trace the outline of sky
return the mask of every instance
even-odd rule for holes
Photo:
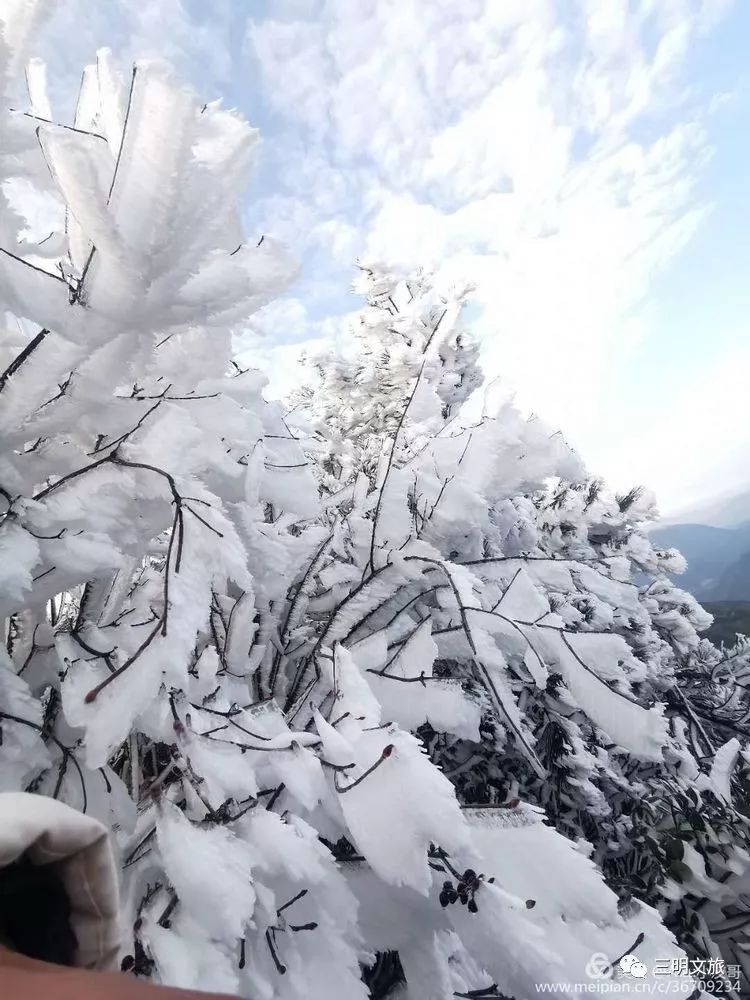
[[[485,369],[515,391],[518,405],[557,426],[595,473],[620,490],[640,483],[654,490],[664,513],[750,485],[750,232],[745,178],[750,146],[750,83],[745,66],[750,33],[750,3],[728,0],[142,0],[60,1],[39,42],[58,119],[67,117],[81,68],[105,44],[127,65],[134,58],[166,57],[201,95],[239,109],[262,134],[259,161],[245,204],[248,230],[283,238],[300,262],[300,275],[285,297],[260,312],[237,337],[248,361],[268,367],[272,391],[282,391],[302,344],[344,343],[348,316],[360,303],[349,291],[355,262],[378,260],[399,268],[435,267],[445,281],[472,280],[476,292],[466,320],[481,341]]]

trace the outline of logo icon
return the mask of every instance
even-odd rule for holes
[[[600,980],[608,977],[611,973],[611,963],[608,957],[602,953],[593,953],[586,964],[585,971],[589,978],[595,980]]]
[[[635,954],[626,954],[620,959],[619,964],[620,968],[624,973],[637,979],[641,979],[646,977],[648,971],[646,965],[641,962]]]

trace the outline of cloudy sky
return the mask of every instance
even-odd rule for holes
[[[355,259],[381,259],[400,266],[427,265],[476,283],[471,325],[482,338],[486,368],[515,388],[519,404],[559,426],[590,467],[619,488],[642,482],[655,490],[665,512],[750,483],[750,244],[746,184],[750,84],[744,66],[750,38],[750,4],[737,0],[146,0],[63,0],[40,42],[60,115],[65,115],[82,65],[105,43],[124,58],[163,55],[204,95],[240,109],[264,135],[259,167],[246,204],[250,231],[276,234],[288,242],[301,262],[301,276],[286,298],[265,310],[244,339],[250,354],[280,372],[304,340],[345,336],[346,316],[358,304],[348,291]]]

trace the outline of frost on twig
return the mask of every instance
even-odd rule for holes
[[[272,236],[247,237],[241,225],[244,192],[258,136],[237,114],[200,101],[162,63],[140,63],[124,77],[106,50],[84,72],[74,121],[64,124],[43,109],[39,73],[31,73],[33,101],[0,119],[17,157],[0,157],[0,180],[21,173],[65,205],[62,223],[38,246],[20,240],[21,218],[0,200],[0,297],[18,323],[0,339],[0,605],[5,641],[0,657],[0,783],[58,797],[111,826],[122,857],[126,938],[123,969],[181,986],[285,1000],[354,1000],[404,987],[412,997],[527,997],[560,974],[581,982],[590,954],[619,955],[636,938],[641,961],[681,957],[652,902],[695,955],[709,938],[700,900],[743,868],[745,827],[733,798],[745,779],[745,741],[743,688],[716,694],[726,661],[698,639],[706,614],[664,576],[676,556],[655,551],[640,527],[650,514],[646,495],[612,496],[589,480],[560,436],[519,414],[507,400],[472,411],[471,396],[482,384],[477,347],[461,321],[469,288],[446,288],[427,272],[401,276],[375,265],[361,268],[356,286],[364,298],[347,357],[312,358],[289,405],[264,400],[262,376],[232,356],[232,330],[281,291],[295,270]],[[4,26],[2,44],[9,50],[22,35]]]

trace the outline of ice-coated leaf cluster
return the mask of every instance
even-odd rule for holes
[[[244,233],[240,215],[258,136],[237,114],[200,101],[159,62],[140,63],[123,75],[105,50],[84,72],[74,120],[58,124],[45,94],[43,66],[31,63],[24,109],[7,110],[41,6],[13,0],[0,39],[4,110],[0,116],[0,296],[8,327],[0,335],[0,757],[0,787],[51,795],[102,819],[112,828],[123,874],[123,970],[157,981],[269,1000],[532,998],[541,983],[585,982],[591,955],[617,958],[633,949],[649,968],[688,952],[747,961],[737,936],[746,868],[748,736],[741,678],[746,648],[724,655],[698,636],[710,617],[668,579],[680,556],[654,550],[643,527],[652,510],[646,496],[613,497],[587,474],[562,438],[483,383],[476,345],[461,323],[469,288],[447,289],[431,274],[395,275],[382,265],[361,267],[356,284],[365,301],[352,332],[353,352],[308,359],[300,391],[284,403],[264,399],[264,377],[234,359],[232,333],[291,280],[296,266],[272,237]],[[30,233],[13,193],[19,177],[60,207],[50,234]]]

